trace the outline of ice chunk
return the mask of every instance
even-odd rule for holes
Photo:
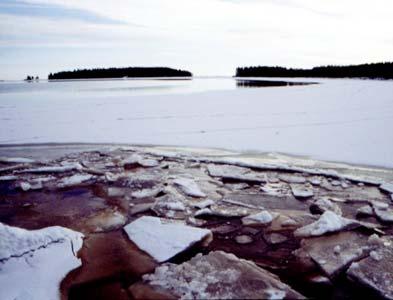
[[[332,202],[327,198],[326,197],[322,197],[317,200],[310,206],[310,210],[312,213],[316,213],[320,214],[328,210],[332,211],[338,215],[342,216],[342,212],[339,206],[336,204]]]
[[[62,178],[58,185],[58,187],[62,187],[60,188],[75,186],[87,181],[93,178],[93,175],[87,174],[76,174],[71,176],[63,178]]]
[[[379,188],[384,191],[389,193],[393,194],[393,183],[382,183]]]
[[[185,178],[178,178],[173,181],[173,183],[177,186],[178,186],[181,191],[185,194],[192,197],[206,197],[206,194],[203,192],[201,190],[197,184],[193,179]]]
[[[161,187],[157,187],[155,188],[148,188],[135,191],[134,190],[131,194],[132,197],[137,198],[141,198],[154,197],[158,195],[162,190],[162,188]]]
[[[324,236],[305,239],[302,242],[302,249],[309,254],[309,255],[319,266],[323,270],[325,274],[332,278],[340,274],[344,270],[353,262],[367,256],[369,251],[376,247],[374,247],[369,245],[368,240],[368,236],[355,231],[347,231]]]
[[[370,256],[362,260],[351,265],[347,272],[348,276],[363,285],[373,289],[382,297],[388,299],[393,299],[393,249],[390,247],[381,247],[373,253],[370,253]]]
[[[134,154],[125,159],[120,163],[120,165],[125,167],[126,169],[128,166],[139,165],[143,167],[155,167],[159,165],[159,161],[154,159],[146,158],[145,158],[138,154]]]
[[[72,163],[62,166],[48,166],[22,170],[17,173],[62,173],[77,170],[81,170],[84,168],[78,163]]]
[[[8,175],[6,176],[0,176],[0,181],[13,181],[18,179],[18,177],[13,175]]]
[[[298,184],[302,184],[306,182],[306,178],[300,175],[286,174],[280,174],[278,177],[280,180],[289,183]]]
[[[205,199],[207,200],[200,201],[192,205],[195,207],[201,209],[205,208],[214,204],[215,203],[214,201],[210,199]]]
[[[304,185],[296,184],[292,184],[290,185],[293,195],[297,198],[309,198],[313,196],[314,194],[312,188],[308,187]]]
[[[333,232],[337,232],[343,230],[349,226],[359,224],[354,220],[344,218],[339,216],[333,212],[328,210],[329,211],[324,212],[318,220],[310,224],[303,227],[297,229],[294,233],[295,236],[300,237],[320,236],[326,233]]]
[[[13,157],[0,157],[0,163],[35,163],[36,161],[32,159],[27,158]]]
[[[210,164],[207,168],[210,176],[215,177],[220,177],[224,179],[236,181],[241,181],[255,183],[266,183],[267,179],[266,175],[254,172],[247,168],[237,166],[229,165],[220,165]]]
[[[370,205],[366,205],[364,206],[363,206],[357,209],[356,213],[358,214],[356,215],[365,216],[373,216],[374,214],[372,207]]]
[[[62,280],[68,272],[80,266],[82,262],[76,257],[76,253],[82,247],[83,237],[81,233],[73,231],[69,229],[57,226],[31,231],[5,225],[0,222],[0,287],[0,299],[27,299],[31,300],[52,299],[60,299],[59,287]]]
[[[379,220],[380,220],[383,222],[387,222],[392,223],[393,221],[393,209],[389,209],[375,208],[374,206],[374,211]]]
[[[195,244],[204,240],[211,239],[212,235],[210,230],[191,227],[182,224],[174,223],[163,223],[160,218],[147,216],[144,216],[125,226],[124,229],[130,240],[134,242],[140,249],[146,252],[159,262],[164,262]]]
[[[267,225],[271,223],[273,219],[278,215],[276,214],[272,214],[265,210],[259,213],[247,216],[243,218],[242,219],[242,223],[245,225]]]
[[[108,209],[98,213],[94,216],[88,219],[86,223],[86,226],[93,232],[102,232],[116,229],[120,228],[126,223],[127,219],[127,217],[118,211],[110,209]]]
[[[203,256],[199,254],[190,260],[179,265],[173,264],[165,264],[156,268],[155,273],[143,276],[144,283],[153,290],[169,292],[174,298],[187,299],[280,299],[284,298],[295,299],[303,298],[301,295],[280,281],[278,277],[257,266],[253,262],[238,258],[234,255],[219,251],[215,251]],[[131,293],[133,293],[133,287],[131,287]]]

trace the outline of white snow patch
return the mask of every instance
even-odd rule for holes
[[[134,242],[139,248],[150,255],[159,262],[164,262],[181,252],[187,249],[196,243],[212,237],[212,234],[210,230],[191,227],[182,224],[170,223],[162,223],[161,218],[146,216],[144,216],[125,226],[124,229],[130,240]]]

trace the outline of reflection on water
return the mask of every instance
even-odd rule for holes
[[[269,87],[290,86],[304,85],[319,84],[316,82],[293,82],[274,80],[236,80],[236,86],[239,88],[248,88]]]
[[[99,97],[117,97],[128,96],[151,95],[178,94],[184,94],[214,91],[234,90],[238,88],[251,87],[275,87],[311,84],[315,83],[306,81],[300,82],[287,82],[283,80],[247,79],[236,79],[229,77],[197,78],[187,79],[187,80],[175,78],[149,79],[110,79],[88,80],[57,80],[48,82],[44,80],[37,82],[12,81],[4,82],[0,82],[0,95],[6,96],[9,100],[14,97],[17,98],[30,99],[37,96],[41,99],[56,99],[63,98],[68,100],[82,97],[91,99]]]

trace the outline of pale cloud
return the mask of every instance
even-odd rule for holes
[[[53,5],[64,9],[90,13],[105,20],[113,20],[118,22],[91,22],[81,19],[64,18],[56,20],[44,17],[9,14],[0,10],[0,69],[7,59],[7,72],[12,71],[13,54],[7,50],[41,48],[52,56],[51,49],[56,48],[64,52],[64,56],[73,55],[69,65],[75,62],[76,67],[86,67],[104,65],[165,65],[189,69],[197,74],[233,74],[236,66],[253,65],[274,65],[303,66],[308,67],[313,65],[357,63],[392,60],[393,46],[391,42],[391,28],[393,28],[393,2],[389,0],[360,1],[356,0],[157,0],[113,0],[109,1],[77,0],[25,0],[26,5]],[[85,48],[94,49],[94,55],[87,57],[85,51],[67,53],[66,48]],[[51,62],[40,72],[55,71],[65,64]],[[31,60],[38,59],[35,54],[31,54]],[[4,73],[0,73],[0,77],[5,77]],[[15,76],[25,76],[19,73]]]

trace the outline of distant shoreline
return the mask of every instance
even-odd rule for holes
[[[116,78],[120,79],[133,78],[170,78],[179,77],[183,78],[188,77],[192,77],[192,73],[188,71],[178,69],[174,69],[166,67],[127,67],[125,68],[107,68],[85,69],[79,69],[71,71],[63,71],[55,73],[50,73],[48,76],[48,80],[58,80],[93,79]]]
[[[352,65],[342,66],[320,66],[309,69],[293,68],[289,68],[277,66],[273,67],[267,66],[238,67],[236,71],[236,77],[275,77],[296,78],[300,77],[305,78],[356,78],[363,79],[361,78],[374,79],[393,79],[393,63],[375,63],[371,64]]]

